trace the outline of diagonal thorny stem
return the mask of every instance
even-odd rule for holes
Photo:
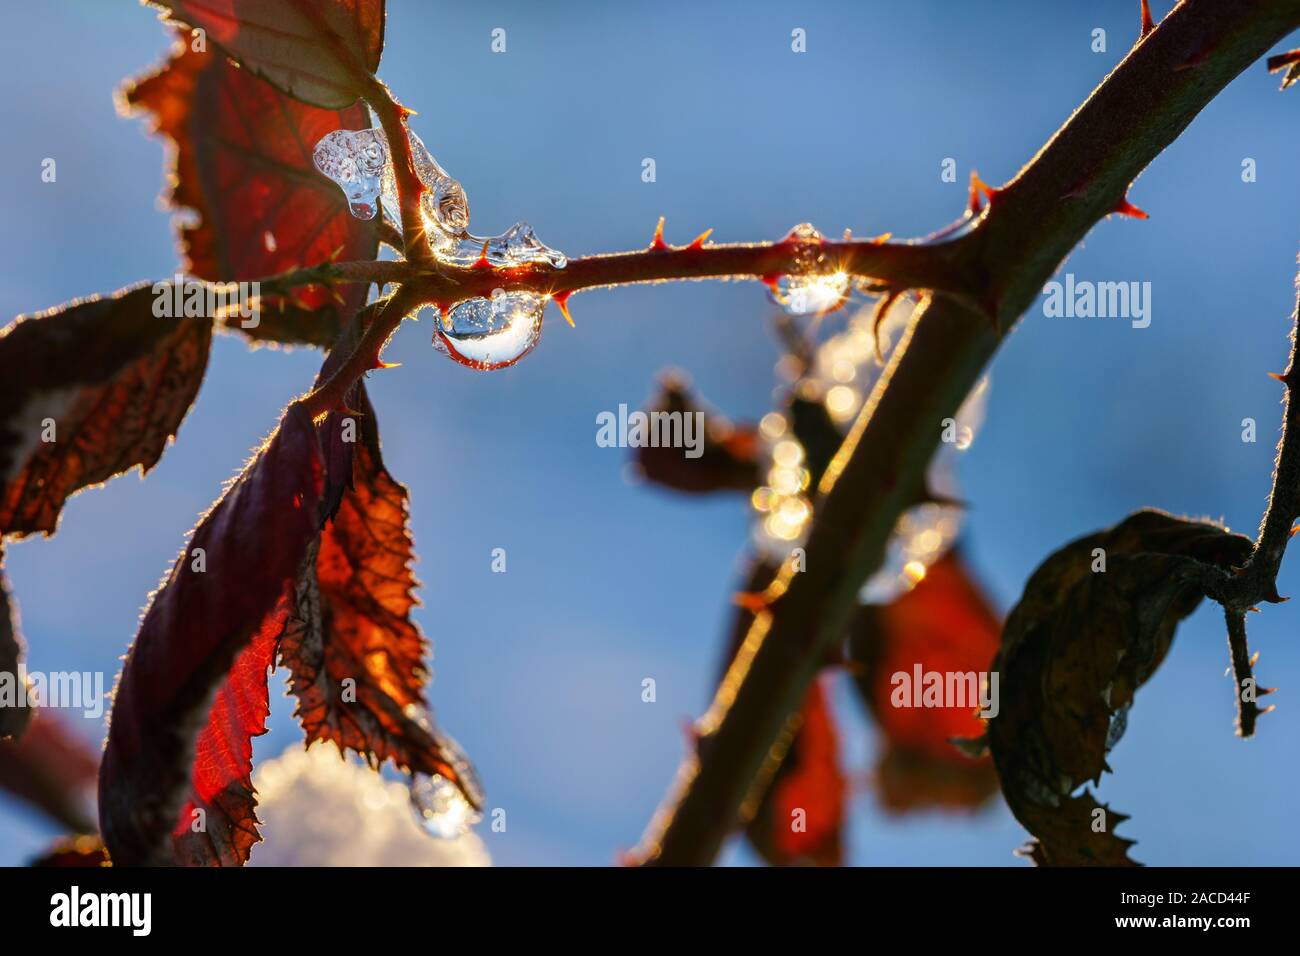
[[[638,857],[645,862],[670,865],[708,864],[738,821],[738,814],[775,741],[846,626],[859,586],[881,563],[886,542],[938,445],[941,419],[955,412],[1001,340],[976,311],[954,298],[938,293],[922,304],[822,482],[801,574],[787,561],[769,592],[773,600],[757,617],[700,727],[696,751],[682,764],[675,787],[645,833]],[[1300,0],[1243,0],[1229,5],[1212,0],[1186,0],[1148,33],[1011,183],[991,196],[989,213],[971,235],[970,250],[988,279],[977,299],[991,308],[999,331],[1008,329],[1069,252],[1101,217],[1124,208],[1127,185],[1229,81],[1300,24]]]

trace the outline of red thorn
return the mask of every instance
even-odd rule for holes
[[[1145,38],[1148,34],[1154,30],[1155,26],[1151,13],[1149,0],[1140,0],[1141,14],[1141,26],[1140,39]]]
[[[482,247],[479,258],[470,266],[471,269],[480,270],[493,268],[487,258],[487,254],[489,243],[485,240]]]
[[[1289,537],[1293,537],[1300,533],[1300,524],[1296,524],[1289,532]]]
[[[1109,213],[1123,216],[1140,219],[1148,219],[1150,214],[1129,202],[1126,194],[1121,196]]]
[[[779,300],[780,296],[779,281],[783,274],[778,273],[769,273],[759,277],[760,281],[768,287],[773,296]]]
[[[401,363],[392,363],[384,362],[382,359],[376,358],[370,368],[373,370],[385,370],[400,367]]]
[[[765,592],[738,592],[731,597],[734,604],[751,613],[756,615],[766,610],[769,605],[769,600]]]
[[[439,323],[434,333],[442,329],[450,328],[450,306],[439,303],[434,303],[440,314],[439,319]]]
[[[872,244],[879,245],[885,244],[892,236],[892,232],[885,232],[874,237],[869,240]]]
[[[1285,384],[1287,382],[1286,378],[1284,374],[1269,372],[1268,375],[1272,378]]]
[[[1111,211],[1114,214],[1140,219],[1148,219],[1149,215],[1143,210],[1131,204],[1125,195],[1118,201]]]
[[[971,175],[971,191],[973,196],[978,200],[978,193],[982,193],[987,201],[991,209],[1002,190],[1003,189],[991,187],[981,180],[976,171],[972,170]]]
[[[968,213],[972,216],[976,216],[981,212],[982,208],[979,191],[979,185],[980,181],[976,173],[972,171],[970,179],[970,183],[968,197]]]
[[[687,247],[688,250],[697,250],[703,248],[704,243],[714,230],[711,228],[706,230],[694,239]]]
[[[558,307],[571,328],[576,326],[571,316],[567,306],[568,300],[572,294],[572,290],[552,294],[552,299]]]
[[[658,221],[650,246],[650,251],[667,251],[669,247],[664,240],[663,234],[665,219],[661,216]]]

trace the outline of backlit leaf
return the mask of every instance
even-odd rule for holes
[[[250,74],[261,76],[292,97],[317,107],[336,109],[352,105],[364,91],[362,75],[376,72],[382,51],[385,20],[384,0],[150,0],[166,19],[206,31],[206,38],[245,66]]]
[[[989,757],[972,758],[953,745],[952,739],[979,737],[984,727],[975,715],[979,702],[944,700],[945,706],[896,706],[895,694],[903,685],[896,675],[904,675],[909,691],[919,674],[973,675],[959,685],[968,693],[989,669],[999,641],[1002,622],[968,572],[958,552],[952,550],[930,567],[921,582],[886,606],[862,606],[855,619],[849,639],[849,658],[862,699],[880,727],[883,747],[874,774],[878,797],[885,808],[897,813],[930,808],[973,809],[997,791],[997,780]]]
[[[267,704],[266,670],[287,615],[299,568],[320,527],[319,505],[323,484],[321,453],[315,427],[300,405],[290,405],[275,433],[198,525],[187,546],[152,599],[118,681],[100,777],[99,801],[102,832],[114,862],[121,865],[183,863],[227,864],[244,862],[256,836],[251,785],[251,736],[261,732]],[[203,565],[196,564],[196,549],[202,549]]]
[[[1227,568],[1241,564],[1252,552],[1252,541],[1211,524],[1148,510],[1135,513],[1113,528],[1078,539],[1050,556],[1030,577],[1021,600],[1008,617],[994,669],[1000,673],[1000,713],[986,724],[988,741],[1006,799],[1016,817],[1037,839],[1025,852],[1041,865],[1132,865],[1126,849],[1134,842],[1116,835],[1113,829],[1125,817],[1098,803],[1090,792],[1078,789],[1107,770],[1106,754],[1118,741],[1136,691],[1155,672],[1171,644],[1177,624],[1196,608],[1203,595],[1197,579],[1207,565]]]
[[[309,742],[323,738],[358,752],[376,766],[390,758],[397,766],[444,777],[459,784],[470,803],[479,803],[474,783],[462,779],[458,753],[449,750],[428,722],[423,688],[428,679],[426,641],[411,617],[416,581],[409,567],[414,557],[407,519],[407,491],[384,468],[373,408],[361,386],[350,403],[361,413],[352,419],[357,440],[350,445],[351,484],[343,489],[337,509],[305,562],[296,588],[295,607],[280,644],[281,661],[291,669],[291,690],[299,699],[297,712]],[[326,448],[339,447],[332,439],[347,420],[336,412],[322,427]]]
[[[315,170],[311,153],[318,140],[332,130],[365,128],[371,125],[361,105],[338,110],[317,108],[293,100],[215,52],[198,53],[182,45],[159,70],[128,85],[122,95],[127,106],[152,114],[151,128],[172,140],[168,174],[170,207],[196,214],[178,221],[185,271],[198,278],[226,282],[250,282],[298,267],[314,266],[330,260],[367,260],[375,258],[378,244],[375,224],[352,217],[340,190]],[[254,326],[250,319],[232,315],[225,323],[255,340],[332,345],[342,326],[366,301],[367,285],[353,282],[333,290],[319,286],[299,287],[293,297],[266,295]]]
[[[20,536],[36,532],[53,533],[66,498],[138,465],[143,473],[154,466],[192,404],[205,373],[211,335],[209,319],[155,317],[151,287],[144,284],[108,296],[85,299],[35,315],[22,316],[0,332],[0,534]]]

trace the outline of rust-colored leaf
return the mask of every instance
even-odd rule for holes
[[[987,738],[1006,799],[1016,817],[1038,839],[1024,851],[1041,865],[1132,865],[1126,849],[1134,842],[1114,834],[1115,825],[1125,818],[1078,789],[1107,770],[1106,756],[1122,732],[1135,692],[1155,672],[1171,644],[1177,624],[1194,610],[1203,596],[1198,582],[1207,565],[1226,568],[1241,564],[1252,552],[1252,541],[1209,522],[1180,519],[1155,510],[1139,511],[1111,529],[1076,540],[1050,556],[1030,577],[1021,600],[1009,615],[994,668],[1000,674],[1000,713],[987,723]]]
[[[842,831],[846,809],[847,785],[839,763],[838,735],[823,683],[825,675],[811,684],[799,713],[788,747],[746,832],[753,846],[769,864],[781,866],[798,865],[839,866],[842,862]]]
[[[241,63],[250,74],[262,77],[290,96],[320,108],[337,109],[352,105],[365,91],[365,75],[376,72],[382,51],[385,20],[384,0],[149,0],[164,19],[204,30],[207,39]]]
[[[352,400],[360,414],[351,419],[357,441],[347,444],[352,479],[304,565],[297,584],[294,610],[281,640],[280,659],[291,670],[291,690],[299,699],[297,711],[308,741],[331,740],[364,756],[374,767],[390,759],[399,767],[442,776],[460,784],[469,802],[478,805],[478,795],[471,781],[463,780],[458,754],[449,751],[428,722],[423,689],[429,675],[425,665],[428,644],[411,617],[417,583],[410,570],[414,549],[407,525],[407,491],[384,467],[374,413],[363,386]],[[337,436],[350,419],[333,414],[322,427],[325,446],[338,452]]]
[[[758,438],[752,427],[735,425],[718,415],[704,410],[690,393],[684,381],[675,374],[662,377],[660,392],[648,411],[640,414],[648,414],[646,440],[656,444],[637,447],[634,460],[641,474],[650,482],[678,491],[690,493],[707,493],[719,491],[741,491],[747,493],[760,483]],[[682,447],[687,436],[699,444],[693,449]]]
[[[862,698],[882,731],[883,748],[875,773],[878,797],[885,808],[896,813],[929,808],[969,809],[980,805],[998,789],[996,777],[989,757],[972,758],[952,744],[953,739],[972,738],[982,734],[978,701],[943,700],[943,706],[898,706],[896,675],[904,675],[911,686],[918,674],[969,675],[960,685],[969,692],[988,670],[997,650],[1002,621],[973,580],[958,552],[951,551],[931,566],[921,582],[886,606],[862,606],[855,619],[848,644],[851,667]]]
[[[256,837],[249,736],[261,732],[266,710],[266,670],[288,612],[299,568],[320,527],[319,506],[324,479],[317,429],[301,406],[291,404],[275,433],[198,525],[187,546],[152,599],[118,681],[100,776],[99,798],[102,833],[113,859],[118,865],[184,863],[230,864],[243,862]]]
[[[154,295],[150,285],[141,285],[108,296],[85,299],[35,315],[22,316],[0,332],[0,534],[18,536],[55,530],[64,501],[79,489],[100,483],[137,465],[145,472],[157,462],[196,396],[205,372],[212,329],[208,319],[155,317],[153,309]]]
[[[322,109],[295,101],[215,52],[197,52],[181,44],[159,70],[128,85],[122,96],[128,107],[152,114],[152,131],[166,135],[172,143],[168,174],[171,208],[192,210],[198,221],[178,221],[185,271],[198,278],[226,282],[253,281],[295,268],[313,266],[333,259],[364,260],[375,258],[378,246],[376,226],[351,216],[341,191],[315,170],[311,153],[317,141],[332,130],[369,127],[364,108]],[[265,295],[255,324],[235,314],[224,322],[255,340],[331,345],[344,324],[365,302],[367,287],[361,282],[333,288],[302,286],[291,296]]]

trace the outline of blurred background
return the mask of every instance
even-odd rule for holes
[[[806,219],[826,233],[925,235],[961,214],[970,168],[994,185],[1009,179],[1126,53],[1139,32],[1138,2],[894,2],[555,4],[391,1],[382,76],[418,115],[411,124],[470,197],[475,233],[494,235],[522,217],[569,257],[645,246],[660,214],[674,243],[712,227],[715,242],[774,239]],[[514,369],[475,374],[432,351],[427,322],[401,328],[385,358],[404,364],[372,381],[388,468],[409,486],[424,605],[416,617],[434,644],[434,713],[474,758],[492,806],[508,810],[507,832],[479,831],[495,864],[609,864],[636,842],[684,753],[682,725],[708,706],[751,519],[742,497],[686,498],[627,480],[629,452],[595,445],[595,415],[648,400],[660,369],[682,368],[706,401],[736,419],[756,420],[772,408],[779,352],[759,283],[696,283],[583,293],[572,300],[576,331],[551,311],[540,346]],[[1002,611],[1014,604],[1029,573],[1055,548],[1144,506],[1218,519],[1253,537],[1269,488],[1282,389],[1264,373],[1285,367],[1300,233],[1300,93],[1281,94],[1260,63],[1234,82],[1139,179],[1129,195],[1152,219],[1103,221],[1063,268],[1081,279],[1152,282],[1152,325],[1028,316],[996,359],[985,425],[960,463],[961,495],[971,502],[964,553]],[[7,217],[0,239],[0,317],[174,274],[177,258],[169,216],[159,205],[163,144],[114,112],[113,89],[160,60],[171,41],[151,12],[128,2],[7,4],[0,74]],[[177,443],[143,482],[133,473],[69,501],[57,537],[12,544],[6,559],[34,669],[116,672],[146,601],[194,523],[320,365],[312,350],[249,349],[239,336],[216,339],[209,373]],[[1139,695],[1099,798],[1125,813],[1135,859],[1154,864],[1293,864],[1300,861],[1300,830],[1294,825],[1300,608],[1268,607],[1249,622],[1261,685],[1281,687],[1254,740],[1237,740],[1222,614],[1206,605],[1182,627],[1167,662]],[[1025,834],[999,800],[975,814],[891,816],[878,808],[869,775],[879,743],[841,686],[842,761],[854,779],[846,859],[865,865],[1013,865]],[[33,812],[0,799],[0,864],[20,864],[59,835]],[[261,759],[302,739],[276,672],[269,733],[255,743]],[[1300,558],[1285,562],[1278,590],[1300,594]],[[73,716],[76,730],[98,747],[104,723]],[[734,841],[722,862],[752,864],[753,852]],[[506,548],[509,573],[491,574],[491,550]],[[57,184],[39,181],[44,156],[58,160]],[[507,53],[490,52],[494,27],[507,30]],[[790,52],[793,28],[806,29],[807,53]],[[940,181],[945,157],[957,160],[958,182]],[[1258,421],[1258,442],[1240,440],[1245,417]],[[641,702],[643,678],[656,679],[657,702]],[[657,182],[641,181],[643,158],[656,160]],[[1256,160],[1257,182],[1242,182],[1242,159]],[[1092,52],[1094,28],[1106,30],[1106,52]]]

